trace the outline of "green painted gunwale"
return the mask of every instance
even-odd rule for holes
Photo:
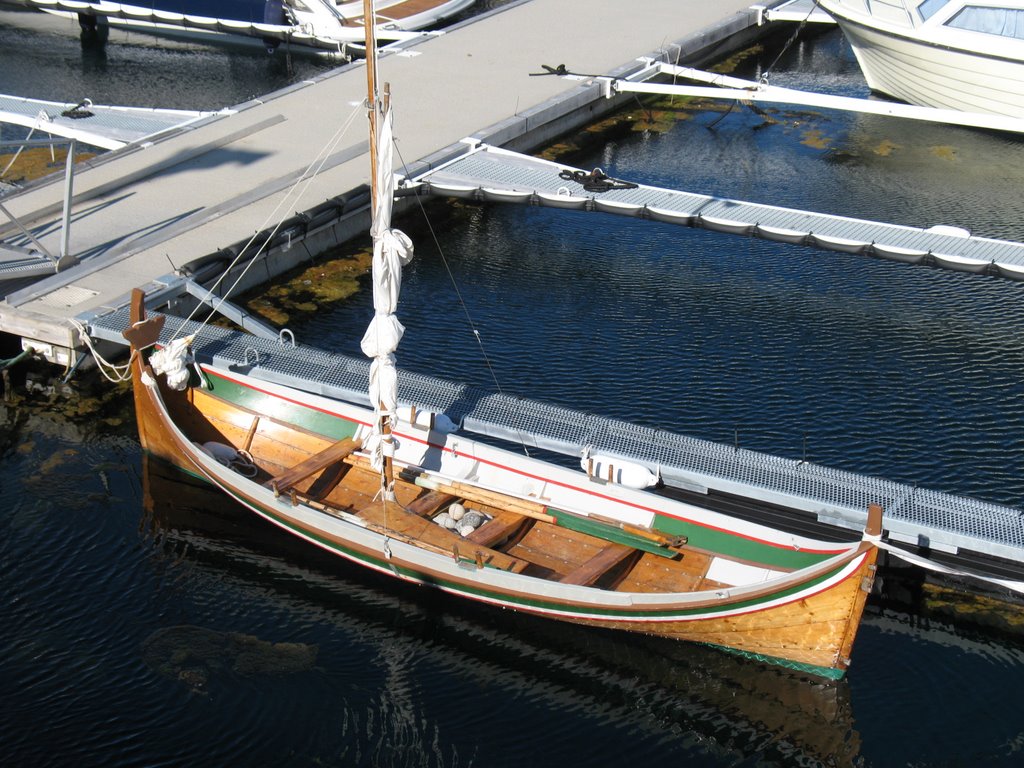
[[[260,513],[284,526],[318,542],[322,546],[349,558],[380,569],[403,575],[408,578],[480,599],[519,604],[542,609],[546,607],[565,613],[571,613],[563,606],[538,600],[513,601],[507,594],[476,589],[435,579],[423,580],[422,574],[412,569],[399,568],[386,559],[373,557],[337,544],[287,520],[260,506]],[[844,676],[845,670],[805,664],[777,657],[740,650],[726,646],[705,643],[703,644],[742,657],[833,680],[839,680]],[[748,601],[750,605],[784,596],[826,580],[842,568],[838,568],[816,580],[804,584],[799,588],[780,592],[757,601]],[[636,620],[663,615],[685,616],[688,612],[652,612],[637,614],[623,614]],[[580,609],[581,615],[603,615],[614,618],[617,612],[590,609]],[[211,482],[201,473],[179,467],[183,473],[207,483]],[[254,507],[239,494],[224,488],[229,495],[244,506]],[[712,613],[714,609],[701,609],[701,612]],[[743,604],[733,604],[722,608],[733,608]],[[464,558],[467,564],[475,562]]]

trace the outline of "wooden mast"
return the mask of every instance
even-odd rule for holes
[[[377,170],[378,154],[379,120],[377,85],[377,54],[373,0],[363,0],[363,15],[365,35],[367,84],[367,101],[369,124],[369,150],[371,174],[371,221],[377,208],[380,193]],[[385,449],[381,474],[383,488],[388,496],[394,484],[394,474],[392,458]],[[392,429],[390,417],[383,413],[380,417],[380,431],[385,445],[390,445]],[[389,106],[390,90],[389,85],[385,83],[383,105],[385,111]],[[379,404],[383,411],[383,403]]]
[[[377,151],[377,87],[376,78],[377,58],[375,32],[375,20],[372,0],[363,0],[363,14],[365,35],[368,105],[370,141],[369,145],[371,173],[371,210],[375,207],[379,193],[376,175]]]

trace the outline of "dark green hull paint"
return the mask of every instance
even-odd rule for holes
[[[674,518],[658,515],[654,525],[658,531],[671,536],[686,536],[689,544],[696,548],[711,552],[727,553],[731,557],[771,567],[799,570],[819,563],[834,555],[783,548],[744,538],[728,532],[709,528]]]
[[[845,674],[845,670],[841,669],[822,667],[797,662],[768,655],[739,650],[731,647],[711,644],[703,644],[733,655],[753,660],[758,662],[771,664],[801,673],[813,675],[832,681],[841,680]]]
[[[545,510],[556,518],[558,525],[575,531],[585,533],[615,543],[621,544],[659,556],[671,559],[677,556],[677,551],[659,545],[655,542],[635,534],[630,533],[610,524],[577,515],[549,507]]]
[[[342,417],[331,414],[241,385],[215,374],[207,372],[212,385],[212,391],[222,399],[258,413],[274,413],[274,418],[285,423],[297,426],[335,441],[354,436],[359,425]]]
[[[463,584],[458,584],[433,577],[413,569],[400,567],[383,557],[375,557],[347,547],[300,526],[264,507],[259,506],[259,514],[328,550],[378,569],[392,572],[405,578],[471,596],[482,600],[499,602],[514,608],[519,607],[527,611],[553,611],[571,616],[577,615],[582,619],[589,617],[641,621],[647,618],[664,618],[677,617],[681,619],[697,614],[713,614],[741,608],[752,607],[797,593],[826,580],[841,570],[841,566],[797,587],[783,590],[755,600],[731,603],[720,607],[708,606],[686,610],[647,610],[639,612],[608,608],[590,607],[580,609],[560,603],[536,599],[526,599]],[[237,502],[251,509],[254,505],[248,503],[244,497],[228,488],[220,488]],[[208,482],[207,478],[199,474],[183,469],[187,474]],[[464,560],[468,564],[474,561]]]
[[[392,562],[382,558],[377,558],[352,550],[298,526],[266,509],[261,507],[261,513],[288,528],[316,541],[323,547],[368,564],[391,571],[410,579],[485,600],[495,601],[525,610],[553,611],[583,618],[588,616],[639,621],[650,618],[665,618],[676,617],[680,619],[699,614],[711,614],[752,607],[796,594],[825,581],[840,571],[840,567],[790,589],[782,590],[760,598],[741,602],[731,602],[720,607],[708,606],[685,610],[647,610],[637,611],[589,606],[581,609],[557,602],[511,596],[503,592],[496,592],[464,584],[458,584],[412,569],[397,566]],[[241,497],[235,496],[240,503],[245,504]]]
[[[528,610],[555,611],[563,614],[632,620],[641,621],[647,618],[662,618],[677,617],[681,619],[698,614],[712,614],[750,607],[793,595],[825,581],[839,571],[841,567],[828,572],[813,580],[801,583],[798,587],[782,590],[757,599],[740,602],[731,602],[721,607],[707,606],[686,610],[654,610],[632,611],[591,606],[581,609],[555,602],[538,599],[527,599],[464,584],[458,584],[412,569],[401,567],[386,559],[369,556],[339,544],[299,526],[267,509],[260,506],[261,513],[279,524],[317,542],[321,546],[347,557],[396,573],[413,580],[485,600],[495,601]],[[238,502],[248,506],[243,498],[231,493]]]

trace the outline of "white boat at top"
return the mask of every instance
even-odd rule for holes
[[[819,0],[819,5],[835,17],[851,45],[871,90],[917,105],[1024,118],[1024,0]]]
[[[10,3],[32,7],[53,14],[77,19],[85,32],[94,32],[103,25],[165,37],[210,40],[212,35],[226,34],[254,38],[263,41],[271,50],[283,41],[329,53],[350,54],[362,50],[365,20],[360,1],[310,0],[146,0],[141,4],[71,0],[0,0],[0,4]],[[470,7],[475,0],[378,0],[374,13],[378,40],[389,41],[407,39]]]

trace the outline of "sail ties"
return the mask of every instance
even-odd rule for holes
[[[390,226],[394,189],[391,109],[385,109],[378,127],[376,185],[371,233],[374,242],[372,271],[374,315],[365,332],[360,345],[363,353],[372,359],[369,378],[369,398],[376,414],[372,431],[364,442],[364,448],[369,454],[372,466],[378,471],[383,471],[386,457],[393,456],[394,448],[390,432],[390,423],[397,418],[397,372],[394,354],[406,329],[396,316],[402,280],[402,268],[413,259],[413,244],[408,236]]]
[[[374,277],[373,293],[375,314],[365,332],[360,345],[364,354],[371,358],[368,393],[375,412],[374,427],[364,446],[370,456],[372,466],[379,472],[384,465],[384,457],[394,455],[390,434],[385,434],[383,419],[397,419],[397,370],[394,354],[406,330],[395,314],[401,285],[401,268],[412,260],[413,246],[407,235],[398,230],[387,229],[374,243],[373,271]]]
[[[164,347],[153,352],[149,359],[149,363],[155,373],[165,375],[168,386],[173,390],[181,391],[186,388],[189,378],[189,366],[193,361],[190,348],[195,336],[191,336],[177,338]]]

